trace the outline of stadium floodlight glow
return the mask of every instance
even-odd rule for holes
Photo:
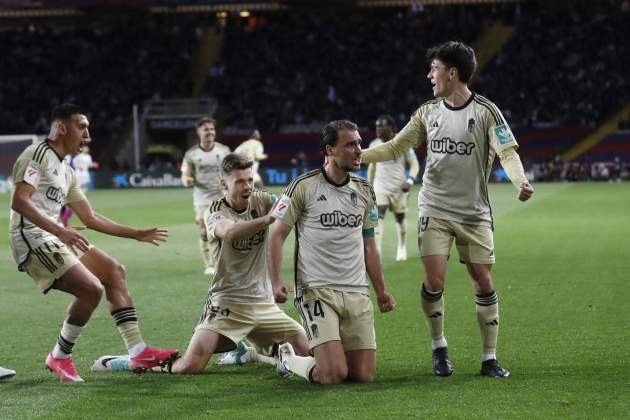
[[[228,14],[226,11],[220,11],[216,13],[217,18],[227,18]]]
[[[243,18],[246,18],[250,16],[250,12],[246,10],[243,10],[239,12],[239,16]]]

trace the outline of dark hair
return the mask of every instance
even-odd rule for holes
[[[56,121],[64,121],[69,119],[72,115],[77,114],[83,114],[82,109],[77,105],[70,103],[64,103],[57,106],[52,110],[51,115],[51,122]]]
[[[204,117],[202,117],[197,121],[196,126],[198,128],[204,124],[206,123],[210,123],[214,125],[216,128],[216,120],[213,118],[206,116]]]
[[[395,120],[392,116],[388,115],[381,115],[377,117],[377,121],[380,120],[385,120],[390,127],[395,131],[396,129],[396,124]]]
[[[354,123],[350,121],[346,120],[336,120],[328,123],[322,130],[322,137],[320,143],[320,149],[324,156],[326,156],[326,146],[329,145],[333,146],[336,145],[338,138],[338,132],[342,130],[354,131],[358,131],[358,126]]]
[[[455,67],[458,71],[459,79],[462,83],[468,83],[476,69],[477,63],[474,50],[463,42],[449,41],[440,45],[432,47],[427,51],[426,58],[429,63],[434,59],[437,59],[444,63],[449,68]]]
[[[238,154],[234,153],[230,153],[225,156],[223,160],[221,165],[221,169],[222,175],[229,175],[232,171],[237,170],[243,170],[252,167],[254,162],[250,159],[245,156]]]

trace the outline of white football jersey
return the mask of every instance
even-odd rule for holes
[[[183,174],[193,177],[193,204],[196,206],[208,204],[223,197],[223,190],[220,184],[220,168],[224,157],[230,153],[230,149],[222,144],[215,142],[213,148],[209,151],[204,150],[198,145],[194,146],[187,151],[184,156],[181,169]]]

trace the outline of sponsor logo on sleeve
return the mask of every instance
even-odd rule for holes
[[[510,129],[507,125],[508,124],[502,124],[504,125],[497,126],[495,129],[495,133],[498,139],[501,144],[505,144],[510,142],[515,141],[515,139]]]
[[[25,182],[33,186],[37,186],[39,181],[40,176],[40,172],[39,168],[35,167],[31,164],[29,164],[26,169],[24,175],[24,182]]]
[[[283,218],[286,214],[289,208],[291,202],[291,198],[286,195],[282,195],[282,196],[279,201],[275,208],[274,208],[272,216],[277,219],[278,218]]]
[[[226,218],[224,216],[221,212],[215,212],[210,215],[210,219],[214,222],[217,222]]]

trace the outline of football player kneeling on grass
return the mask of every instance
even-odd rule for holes
[[[194,374],[203,371],[213,353],[230,350],[246,339],[260,348],[264,348],[284,342],[290,343],[298,354],[308,355],[308,345],[304,330],[297,322],[284,313],[274,301],[284,302],[286,298],[286,285],[272,285],[268,275],[266,256],[268,226],[275,221],[270,212],[276,201],[276,196],[264,191],[253,191],[252,161],[238,154],[227,154],[221,165],[221,184],[226,191],[225,198],[212,202],[204,216],[210,249],[216,257],[216,270],[205,306],[186,353],[180,358],[168,364],[165,369],[172,374]],[[125,363],[125,357],[108,360],[106,355],[94,363],[93,370],[121,370]],[[241,361],[264,361],[273,363],[273,359],[259,354],[254,347],[242,347]]]
[[[388,312],[395,308],[395,300],[386,290],[380,259],[374,236],[374,229],[378,222],[375,194],[368,182],[352,174],[361,164],[361,139],[356,124],[349,121],[333,121],[325,126],[322,133],[321,150],[327,159],[324,168],[311,171],[295,179],[287,188],[272,214],[279,221],[272,233],[270,243],[270,272],[274,284],[280,284],[280,271],[283,245],[292,227],[296,228],[296,296],[295,305],[302,318],[313,357],[299,357],[289,343],[281,345],[278,354],[278,372],[284,376],[296,374],[316,383],[335,384],[343,381],[372,382],[376,371],[376,347],[373,310],[366,271],[375,291],[380,312]]]

